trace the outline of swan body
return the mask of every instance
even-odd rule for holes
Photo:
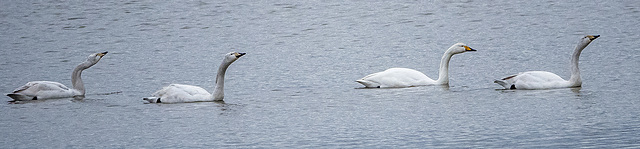
[[[391,68],[384,71],[371,74],[364,77],[355,81],[361,84],[368,88],[377,88],[400,87],[408,87],[430,85],[448,85],[449,80],[448,77],[448,68],[451,57],[456,54],[463,53],[469,51],[477,51],[461,43],[456,43],[449,48],[442,57],[439,72],[439,76],[438,80],[434,80],[428,77],[424,74],[416,70],[407,68]]]
[[[428,77],[424,74],[416,70],[407,68],[391,68],[384,71],[371,74],[364,77],[361,79],[355,81],[362,84],[366,87],[378,87],[382,88],[391,87],[405,87],[420,86],[432,84],[436,84],[436,81]]]
[[[494,81],[507,89],[546,89],[562,87],[571,87],[572,85],[567,81],[563,79],[559,76],[553,73],[545,71],[530,71],[526,72],[523,72],[516,75],[510,76],[503,80],[498,80]]]
[[[152,94],[153,97],[148,97],[144,99],[152,103],[175,103],[190,102],[209,101],[213,101],[212,95],[209,92],[202,88],[197,86],[180,84],[171,84],[168,86],[164,87],[160,90],[159,90]]]
[[[579,57],[583,49],[590,43],[594,40],[600,36],[598,35],[588,35],[583,37],[576,47],[572,56],[571,61],[571,76],[569,80],[564,80],[559,76],[553,73],[545,71],[531,71],[518,73],[518,74],[509,76],[499,80],[495,80],[494,82],[502,86],[506,89],[544,89],[563,88],[580,87],[582,84],[578,65]]]
[[[85,89],[82,82],[81,75],[82,71],[89,68],[97,63],[102,57],[109,52],[104,52],[102,53],[96,53],[89,56],[86,61],[80,64],[76,67],[72,73],[72,82],[73,88],[69,88],[62,84],[57,82],[47,81],[33,81],[29,82],[22,86],[15,89],[12,93],[6,94],[15,101],[38,100],[46,99],[63,98],[81,96],[85,96]]]
[[[214,93],[212,94],[200,87],[196,86],[180,84],[171,84],[159,90],[152,94],[152,97],[146,97],[142,99],[151,103],[175,103],[194,102],[217,101],[223,101],[224,95],[223,89],[224,85],[224,79],[225,73],[230,64],[247,53],[242,53],[232,52],[227,54],[226,54],[224,59],[218,70],[216,80],[216,85],[214,88]]]

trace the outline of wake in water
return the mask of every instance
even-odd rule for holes
[[[89,94],[92,95],[109,95],[122,93],[122,91],[117,91],[115,92],[103,93]]]
[[[10,104],[21,104],[28,103],[43,102],[47,100],[30,100],[24,101],[16,100],[12,100],[7,102]],[[122,93],[122,91],[117,91],[113,92],[104,93],[86,94],[89,95],[98,95],[100,96],[105,95],[109,95]],[[75,97],[70,97],[71,99],[76,100],[82,100],[86,97],[84,96],[73,96]],[[67,98],[59,98],[62,99],[69,99]],[[50,100],[54,100],[56,99],[52,99]]]

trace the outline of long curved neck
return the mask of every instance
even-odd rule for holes
[[[439,70],[439,76],[437,81],[435,82],[438,84],[444,85],[449,83],[449,79],[448,70],[450,60],[453,55],[448,49],[442,57]]]
[[[216,83],[213,94],[214,101],[222,101],[224,97],[224,79],[226,71],[230,64],[229,62],[223,61],[218,70],[216,78]]]
[[[87,62],[79,64],[74,70],[73,70],[71,78],[73,89],[77,90],[78,91],[83,95],[85,94],[85,90],[83,82],[81,78],[81,74],[83,70],[87,69]]]
[[[576,47],[572,55],[571,62],[571,76],[569,80],[569,82],[573,87],[581,86],[582,83],[579,69],[578,64],[579,66],[579,58],[582,51],[590,42],[580,42]]]

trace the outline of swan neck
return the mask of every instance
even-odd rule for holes
[[[591,42],[580,42],[576,47],[572,55],[571,60],[571,76],[569,80],[570,84],[573,86],[581,86],[582,82],[581,81],[580,71],[578,66],[579,64],[579,58],[583,49]]]
[[[89,67],[90,67],[86,62],[80,64],[73,70],[71,78],[73,89],[77,90],[82,95],[86,94],[85,93],[85,90],[83,82],[81,78],[81,72]]]
[[[225,74],[227,69],[231,63],[226,61],[223,61],[218,70],[216,78],[214,91],[213,96],[214,100],[217,101],[222,101],[224,97],[224,80]]]
[[[453,55],[449,50],[448,50],[442,57],[439,69],[439,76],[437,81],[437,84],[447,84],[449,83],[449,79],[448,70],[450,60]]]

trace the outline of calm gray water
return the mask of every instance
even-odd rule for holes
[[[44,80],[60,82],[70,87],[70,71],[91,53],[110,51],[99,63],[83,73],[87,96],[84,100],[60,99],[14,104],[0,104],[0,148],[216,148],[229,147],[254,148],[556,148],[640,148],[640,102],[637,88],[640,81],[640,27],[640,1],[490,1],[405,1],[401,2],[323,1],[300,2],[296,1],[231,1],[227,2],[169,1],[43,1],[0,1],[0,92],[7,93],[29,81]],[[394,67],[414,68],[435,79],[442,53],[455,42],[463,42],[478,50],[454,56],[450,64],[450,87],[434,86],[387,89],[359,89],[361,85],[353,81],[368,74]],[[584,50],[580,60],[583,82],[583,88],[522,91],[503,91],[493,80],[523,71],[542,70],[556,73],[565,79],[569,77],[569,58],[577,41],[586,34],[602,35]],[[211,89],[223,54],[233,51],[249,53],[233,63],[227,72],[224,103],[144,104],[142,98],[171,83],[191,84]],[[1,96],[2,101],[10,101],[9,97]]]

